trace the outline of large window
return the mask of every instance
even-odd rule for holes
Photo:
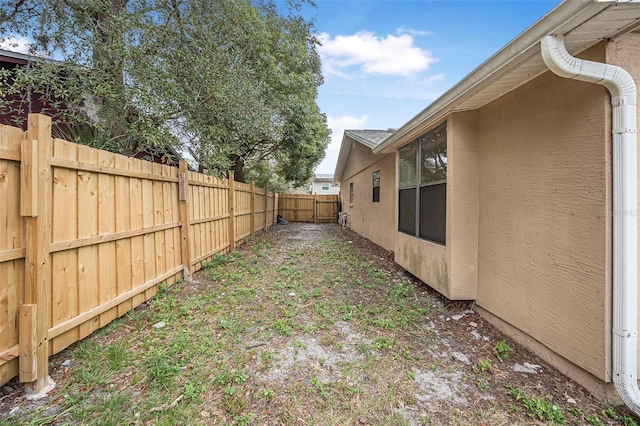
[[[446,244],[446,181],[447,159],[446,126],[445,122],[399,150],[398,162],[399,180],[399,204],[398,231],[442,244]]]
[[[380,200],[380,170],[373,172],[372,181],[372,202],[379,202]]]

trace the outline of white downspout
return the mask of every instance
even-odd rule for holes
[[[541,40],[542,56],[549,69],[559,76],[603,85],[611,92],[612,100],[613,174],[613,328],[612,332],[613,344],[613,378],[616,389],[622,400],[636,415],[640,415],[640,391],[637,380],[637,364],[638,314],[637,309],[638,259],[637,142],[636,87],[630,74],[622,68],[613,65],[584,60],[573,57],[566,50],[562,36],[547,35]]]

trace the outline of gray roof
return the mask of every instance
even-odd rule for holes
[[[390,129],[388,130],[345,130],[345,135],[358,142],[372,149],[376,147],[381,143],[395,131]]]
[[[565,0],[486,61],[448,91],[401,127],[396,133],[374,148],[374,153],[390,153],[409,142],[443,121],[449,114],[463,111],[476,110],[548,71],[541,55],[540,41],[547,35],[563,35],[567,49],[574,56],[598,43],[637,29],[640,25],[640,0]]]
[[[314,174],[314,178],[313,181],[316,182],[332,182],[333,180],[333,174]]]
[[[372,150],[381,144],[390,136],[395,132],[395,129],[389,129],[385,130],[345,130],[335,171],[333,180],[334,184],[339,183],[342,178],[342,174],[349,154],[351,144],[348,139],[355,141],[363,145]]]

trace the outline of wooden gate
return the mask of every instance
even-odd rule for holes
[[[287,194],[280,194],[278,208],[279,214],[287,220],[293,222],[322,223],[333,223],[337,222],[338,213],[339,195],[309,195]]]

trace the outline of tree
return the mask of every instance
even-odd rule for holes
[[[35,50],[62,56],[69,71],[62,73],[45,60],[12,76],[14,92],[36,83],[39,91],[56,94],[51,103],[74,105],[65,118],[71,122],[90,123],[114,145],[127,152],[140,145],[161,147],[168,143],[178,145],[192,154],[202,169],[214,173],[234,170],[238,180],[244,181],[245,174],[265,162],[277,165],[276,170],[285,180],[301,182],[309,177],[314,166],[322,159],[329,135],[325,118],[316,105],[317,87],[323,82],[312,25],[297,14],[299,2],[291,2],[285,13],[280,13],[273,2],[185,0],[26,0],[13,2],[14,19],[0,13],[0,31],[18,33],[22,28],[35,39]]]

